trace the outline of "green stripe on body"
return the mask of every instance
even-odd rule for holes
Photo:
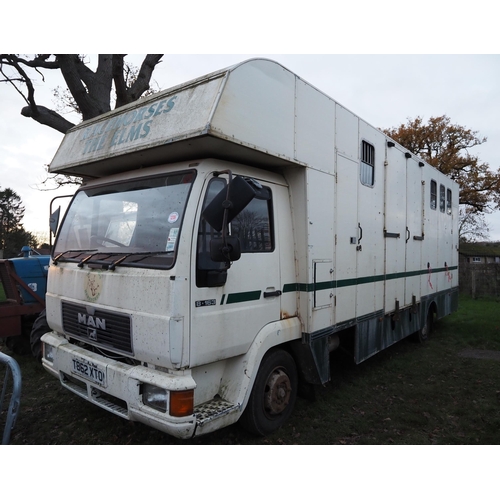
[[[314,283],[291,283],[283,285],[283,293],[296,292],[303,292],[308,293],[323,290],[353,286],[397,279],[419,276],[429,274],[429,269],[413,271],[398,273],[394,273],[386,275],[369,276],[357,278],[352,278],[335,281],[329,281]],[[231,293],[227,296],[227,300],[225,304],[232,304],[258,300],[261,298],[262,290],[256,290],[247,292]],[[438,273],[457,270],[459,266],[452,266],[447,268],[445,267],[431,270],[433,275]],[[225,295],[223,295],[220,304],[224,303]]]
[[[341,288],[357,285],[366,284],[384,281],[389,281],[397,279],[419,276],[428,274],[430,270],[426,269],[425,270],[411,271],[399,273],[395,273],[384,275],[369,276],[356,278],[352,278],[335,281],[329,281],[305,284],[306,283],[293,283],[284,285],[283,289],[283,293],[300,291],[298,292],[311,292],[328,289]],[[458,266],[451,266],[447,268],[445,267],[442,268],[432,269],[432,274],[451,271],[458,270]]]

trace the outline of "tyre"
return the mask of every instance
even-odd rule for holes
[[[429,308],[425,322],[421,329],[414,334],[415,340],[421,343],[423,343],[427,341],[431,332],[432,334],[434,316],[433,311]]]
[[[31,330],[30,337],[30,341],[31,351],[33,355],[36,359],[40,361],[42,356],[42,347],[41,338],[43,335],[51,330],[47,323],[46,318],[46,310],[44,309],[38,316],[34,322]]]
[[[248,431],[254,434],[262,436],[273,433],[285,423],[292,413],[297,395],[298,378],[296,365],[292,356],[284,350],[278,349],[266,354],[261,362],[248,403],[240,420],[241,425]]]

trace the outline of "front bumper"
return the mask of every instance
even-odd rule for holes
[[[196,384],[188,369],[174,374],[160,371],[140,365],[132,366],[88,351],[70,343],[65,339],[50,331],[41,338],[43,343],[52,347],[53,361],[42,358],[42,364],[47,371],[59,379],[63,386],[90,402],[125,419],[140,422],[180,439],[192,438],[196,428],[196,419],[194,415],[183,417],[171,417],[168,412],[164,413],[142,403],[141,384],[151,384],[169,391],[182,391],[195,389]],[[89,380],[75,369],[75,359],[94,368],[105,375],[105,381]]]

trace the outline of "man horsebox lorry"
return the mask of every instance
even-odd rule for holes
[[[50,166],[50,173],[80,176],[86,180],[76,193],[59,228],[49,270],[45,310],[50,331],[43,336],[43,365],[62,385],[88,401],[125,419],[139,421],[181,439],[201,435],[240,421],[249,431],[262,435],[276,431],[290,415],[299,389],[329,382],[332,350],[344,345],[357,364],[408,335],[425,340],[434,321],[458,309],[458,189],[457,184],[295,74],[273,61],[256,58],[158,93],[85,122],[68,130]]]

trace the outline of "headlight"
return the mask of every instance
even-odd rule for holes
[[[54,350],[53,346],[50,345],[45,343],[42,343],[43,351],[43,357],[48,361],[52,363],[54,360]]]
[[[161,388],[150,384],[144,383],[142,386],[142,398],[143,404],[166,414],[167,408],[167,391]]]

